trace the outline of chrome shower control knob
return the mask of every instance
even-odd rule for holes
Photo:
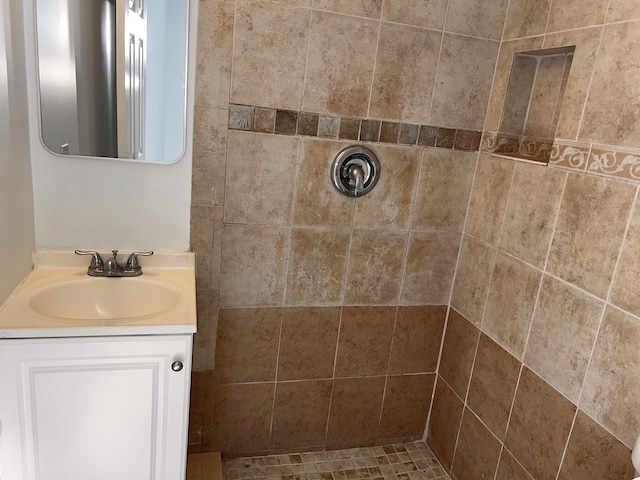
[[[171,368],[174,372],[178,372],[182,370],[183,368],[183,363],[179,361],[176,361],[171,364]]]
[[[377,182],[380,174],[380,166],[377,157],[372,151],[365,147],[359,146],[350,146],[339,152],[334,158],[331,169],[331,179],[336,189],[341,193],[348,196],[357,197],[363,196],[373,189]]]

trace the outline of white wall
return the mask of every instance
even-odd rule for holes
[[[29,163],[28,136],[26,113],[26,98],[23,59],[13,55],[12,48],[19,47],[12,37],[12,23],[10,19],[10,0],[1,0],[0,5],[0,83],[0,263],[2,270],[0,277],[0,305],[27,274],[31,271],[32,265],[31,254],[34,247],[34,228],[31,174]],[[13,0],[13,7],[19,6],[19,2]]]
[[[36,248],[75,248],[108,250],[114,248],[126,250],[141,249],[184,251],[189,249],[190,198],[191,188],[191,159],[193,123],[193,88],[195,72],[195,55],[197,0],[189,0],[191,27],[189,43],[189,67],[187,86],[187,117],[186,154],[178,163],[167,165],[131,162],[119,160],[60,157],[49,153],[40,142],[35,59],[35,37],[32,30],[34,9],[32,1],[23,1],[25,40],[25,56],[31,60],[26,62],[28,95],[29,128],[33,177]]]

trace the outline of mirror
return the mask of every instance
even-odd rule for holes
[[[41,136],[42,143],[54,154],[114,158],[172,164],[182,156],[185,146],[188,0],[35,0]]]

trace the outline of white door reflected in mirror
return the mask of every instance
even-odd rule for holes
[[[115,158],[165,163],[173,163],[182,156],[185,146],[188,0],[36,0],[37,53],[42,143],[53,153],[65,155]]]

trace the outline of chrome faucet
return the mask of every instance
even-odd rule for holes
[[[112,256],[105,261],[97,251],[90,251],[74,250],[77,255],[91,255],[92,257],[87,273],[90,276],[117,277],[130,277],[142,275],[142,270],[138,260],[138,256],[148,256],[153,255],[153,251],[138,252],[134,252],[130,254],[125,263],[119,263],[117,257],[118,250],[112,250]]]

